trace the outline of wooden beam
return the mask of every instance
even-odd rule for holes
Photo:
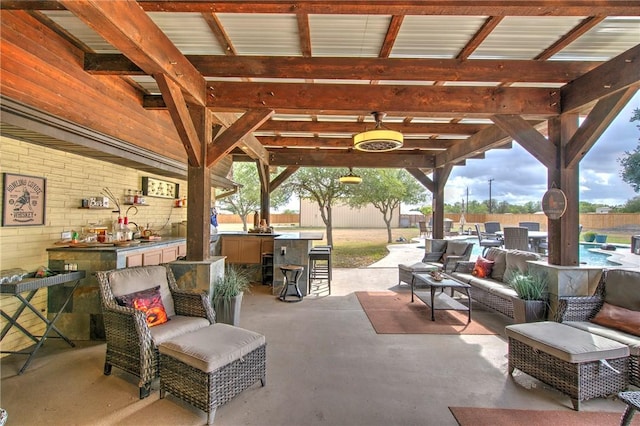
[[[295,166],[289,166],[284,170],[275,178],[271,181],[270,190],[273,191],[276,189],[283,183],[299,169],[299,167]]]
[[[494,149],[510,143],[512,139],[508,133],[496,126],[492,126],[479,132],[472,136],[463,144],[458,144],[444,152],[437,154],[435,163],[436,167],[441,167],[449,163],[456,163],[479,154],[490,149]]]
[[[274,0],[266,1],[244,0],[220,0],[213,2],[198,0],[167,1],[163,0],[145,0],[140,2],[142,8],[147,11],[160,12],[204,12],[227,13],[282,13],[289,14],[297,12],[313,14],[414,15],[459,15],[482,16],[581,16],[600,15],[623,16],[640,16],[640,6],[636,0],[574,0],[561,2],[554,0],[511,1],[507,2],[496,0],[471,2],[464,0],[417,1],[413,0],[399,1],[377,1],[345,0],[334,2],[311,0]],[[60,10],[58,1],[6,0],[0,4],[2,9],[51,10]]]
[[[547,168],[555,166],[556,151],[550,142],[525,120],[516,115],[497,115],[491,118],[500,128],[506,132],[526,150]]]
[[[159,74],[154,76],[159,86],[164,100],[168,107],[170,114],[182,143],[187,153],[188,161],[191,166],[198,167],[203,163],[201,155],[202,149],[202,142],[198,139],[198,135],[186,104],[186,102],[178,85],[164,74]]]
[[[479,46],[491,33],[498,25],[503,19],[503,17],[493,16],[489,16],[485,21],[478,31],[474,35],[456,57],[457,60],[467,60],[469,57]],[[489,81],[496,81],[494,80],[486,80]]]
[[[266,147],[303,148],[322,148],[353,149],[353,138],[331,138],[311,137],[257,136],[258,140]],[[465,142],[465,139],[405,139],[403,147],[401,151],[420,149],[429,150],[444,150],[456,144]]]
[[[599,99],[632,86],[638,87],[640,83],[640,43],[632,48],[561,88],[562,113],[578,112],[586,106]]]
[[[284,132],[336,133],[349,133],[353,134],[372,129],[374,123],[365,124],[352,121],[298,121],[276,120],[272,119],[265,122],[258,130],[261,131]],[[471,135],[476,133],[481,130],[490,126],[490,124],[470,124],[448,123],[406,123],[391,123],[385,124],[386,128],[403,133],[406,136],[412,134],[450,134]]]
[[[248,111],[221,134],[207,147],[207,164],[210,165],[215,163],[225,156],[241,143],[243,139],[257,128],[273,114],[273,110],[263,109],[257,109]],[[268,164],[268,155],[265,149],[258,142],[259,148],[248,138],[244,141],[247,146],[261,162]]]
[[[325,167],[353,167],[376,168],[432,168],[434,164],[433,155],[408,154],[397,152],[373,153],[364,153],[352,151],[335,153],[329,150],[323,150],[275,149],[269,151],[269,164],[273,166],[294,166]]]
[[[463,61],[451,59],[393,58],[301,57],[243,56],[199,55],[185,55],[191,63],[204,77],[288,78],[306,78],[368,80],[414,80],[418,74],[421,80],[521,82],[566,83],[575,79],[600,65],[602,61],[548,61],[476,59]],[[84,71],[95,74],[122,75],[145,75],[144,71],[120,54],[108,54],[86,53]]]
[[[592,147],[620,112],[627,104],[637,91],[637,88],[627,88],[626,90],[618,92],[599,101],[580,126],[567,144],[565,159],[567,168],[576,167],[582,159]]]
[[[416,168],[407,168],[406,170],[428,190],[433,193],[435,190],[435,185],[433,181],[420,169]]]
[[[203,106],[205,105],[205,82],[203,77],[145,12],[135,0],[124,1],[76,0],[60,0],[62,4],[102,37],[125,55],[149,75],[166,74],[180,87],[187,97],[189,102]]]
[[[237,51],[223,27],[215,13],[202,13],[203,18],[209,27],[211,31],[224,51],[225,55],[233,56],[237,55]]]
[[[471,116],[486,117],[491,115],[509,113],[540,118],[560,114],[559,92],[555,89],[512,87],[503,88],[495,87],[475,87],[383,85],[372,85],[278,83],[208,82],[208,107],[215,111],[240,111],[259,108],[270,108],[284,114],[334,114],[369,115],[371,111],[384,111],[391,115],[412,115],[417,116],[429,114],[449,117],[454,114],[467,114]],[[159,109],[163,107],[162,99],[157,97],[144,96],[144,107]]]
[[[304,13],[296,14],[298,29],[300,48],[303,57],[311,57],[312,53],[311,39],[310,35],[310,31],[308,19],[308,14]]]
[[[384,39],[379,54],[379,58],[386,58],[390,56],[392,50],[401,27],[404,19],[404,15],[396,15],[392,16]]]
[[[269,190],[270,179],[269,174],[269,165],[264,165],[259,161],[255,161],[255,163],[258,173],[260,183],[261,193],[262,194],[271,192]],[[260,197],[263,198],[265,197]],[[263,216],[265,215],[260,215]]]
[[[533,59],[540,61],[549,59],[590,30],[604,20],[605,16],[590,16],[586,18],[579,24],[566,34],[560,38],[550,46],[540,53]]]

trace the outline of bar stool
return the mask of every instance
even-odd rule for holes
[[[309,285],[309,293],[311,293],[312,288],[314,285],[314,281],[326,281],[329,295],[331,294],[331,279],[332,275],[331,256],[332,246],[316,246],[308,251],[309,261],[309,275],[308,279]],[[319,288],[321,284],[315,284],[315,288]]]
[[[281,265],[280,269],[284,277],[284,284],[279,296],[278,299],[284,302],[297,302],[302,301],[303,297],[299,288],[298,283],[299,278],[304,268],[303,266],[287,264],[288,265]],[[293,289],[294,293],[289,292],[290,287]],[[294,297],[294,299],[287,299],[288,296]]]

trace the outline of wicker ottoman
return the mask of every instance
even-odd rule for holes
[[[556,322],[538,322],[506,326],[509,348],[509,375],[516,368],[551,386],[570,397],[575,410],[580,410],[580,402],[587,399],[615,394],[627,388],[628,384],[628,365],[629,349],[627,345]]]
[[[266,344],[264,336],[254,332],[225,324],[217,323],[170,340],[159,345],[160,359],[160,398],[164,398],[166,391],[207,413],[207,424],[213,424],[216,408],[222,405],[244,390],[260,380],[263,387],[266,383]]]

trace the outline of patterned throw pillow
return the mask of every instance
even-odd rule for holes
[[[479,278],[485,278],[490,276],[493,266],[495,262],[484,258],[479,256],[476,261],[472,274],[473,275]]]
[[[147,325],[150,327],[165,323],[169,320],[166,313],[160,294],[160,286],[156,286],[156,287],[129,294],[115,297],[118,305],[134,308],[145,313]]]

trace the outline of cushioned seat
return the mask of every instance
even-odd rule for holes
[[[399,274],[398,286],[403,282],[409,284],[413,281],[413,273],[428,272],[439,269],[448,272],[452,271],[457,261],[469,260],[473,247],[473,243],[469,243],[462,241],[458,241],[439,239],[425,239],[425,253],[421,262],[410,264],[398,264]]]
[[[538,379],[570,397],[574,408],[579,411],[581,401],[592,398],[607,396],[626,389],[628,384],[629,348],[624,344],[562,324],[548,321],[542,322],[509,325],[505,329],[509,342],[509,375],[516,368]]]
[[[255,332],[226,324],[218,323],[171,339],[159,345],[161,363],[160,382],[160,397],[164,398],[166,391],[208,413],[207,423],[212,424],[217,407],[222,405],[244,390],[260,380],[264,387],[266,383],[266,341],[264,336]]]

